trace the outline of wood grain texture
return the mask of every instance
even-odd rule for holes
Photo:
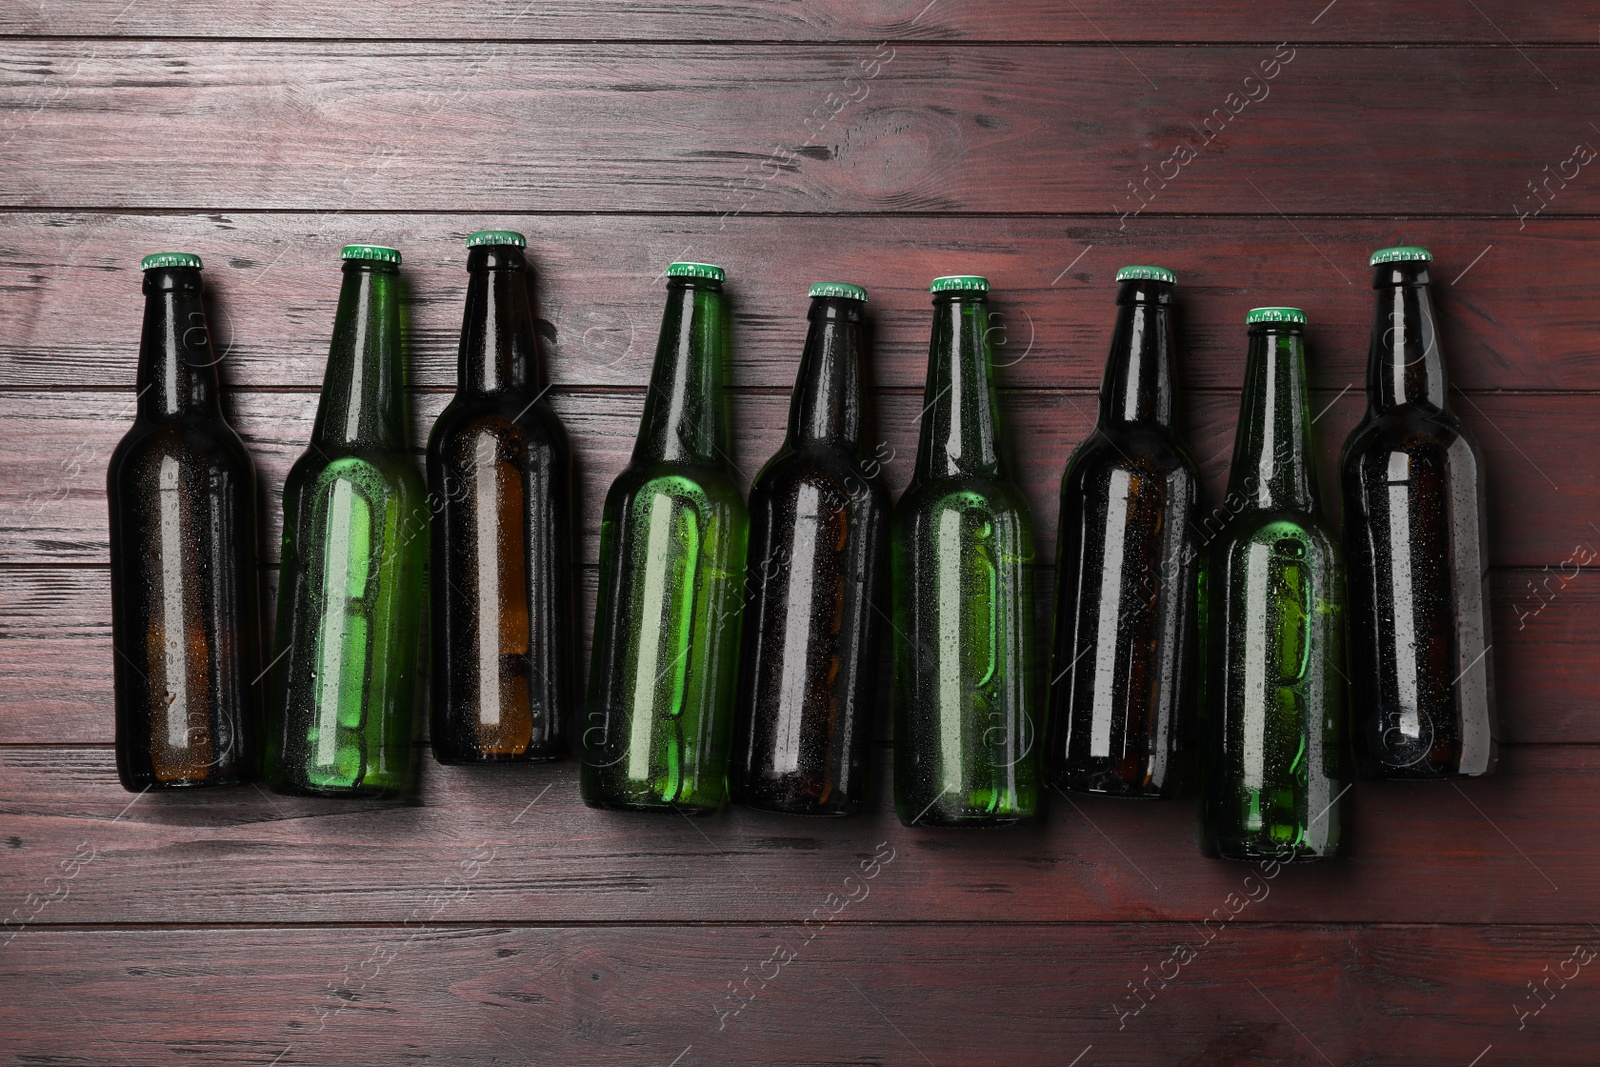
[[[0,567],[0,744],[109,743],[113,736],[108,575],[103,568]],[[1577,575],[1569,568],[1503,570],[1493,574],[1494,661],[1503,740],[1525,743],[1600,743],[1600,723],[1594,715],[1595,684],[1589,673],[1594,648],[1600,644],[1600,584],[1587,569]],[[585,664],[591,632],[597,572],[591,566],[580,570],[581,617],[575,622]],[[1053,571],[1043,567],[1037,577],[1040,648],[1044,648],[1053,609]],[[889,707],[888,663],[879,663],[881,709]],[[881,738],[890,736],[887,717],[877,724]],[[268,589],[275,587],[276,575],[269,570],[262,579]]]
[[[0,536],[0,563],[104,562],[108,559],[104,481],[105,463],[131,421],[127,394],[9,392],[0,397]],[[1562,563],[1577,543],[1600,536],[1591,523],[1600,513],[1600,473],[1586,451],[1572,448],[1571,427],[1600,421],[1600,394],[1462,394],[1459,413],[1484,450],[1490,497],[1490,560],[1498,566],[1538,567]],[[1002,408],[1016,478],[1032,506],[1039,561],[1053,560],[1059,484],[1068,456],[1092,429],[1097,400],[1092,395],[1055,390],[1002,393]],[[643,402],[642,390],[625,393],[570,392],[551,399],[575,445],[584,562],[595,562],[604,496],[631,453]],[[281,535],[281,488],[290,466],[305,449],[319,398],[310,392],[245,392],[232,395],[230,417],[254,456],[263,493],[264,556],[274,560]],[[1188,439],[1214,507],[1223,497],[1238,405],[1235,395],[1209,392],[1187,398]],[[744,488],[782,442],[789,403],[785,395],[746,392],[736,398],[733,460]],[[890,392],[876,395],[874,438],[886,444],[883,479],[897,494],[912,475],[921,392]],[[1326,411],[1315,425],[1325,510],[1337,517],[1339,504],[1334,471],[1340,446],[1361,415],[1360,393],[1317,390],[1311,397],[1313,412]],[[412,440],[418,450],[448,395],[426,392],[415,397]]]
[[[21,902],[83,844],[98,857],[40,919],[53,923],[217,922],[298,923],[398,922],[484,841],[497,855],[454,909],[459,919],[531,922],[798,922],[885,840],[904,857],[904,882],[861,903],[851,918],[876,921],[1203,921],[1252,868],[1201,857],[1195,844],[1195,810],[1188,802],[1142,804],[1050,794],[1044,819],[1015,831],[966,833],[901,827],[887,803],[888,751],[880,749],[872,811],[853,819],[811,820],[732,809],[713,817],[611,814],[582,806],[575,763],[474,769],[425,764],[419,793],[410,804],[287,799],[247,786],[204,795],[128,794],[117,784],[109,748],[0,748],[0,842],[6,845],[0,901]],[[1496,923],[1600,921],[1600,860],[1589,840],[1600,788],[1600,750],[1592,746],[1517,746],[1505,751],[1497,777],[1464,785],[1360,783],[1346,796],[1347,847],[1339,861],[1280,874],[1271,895],[1240,920]]]
[[[219,0],[193,0],[182,5],[120,0],[19,0],[0,10],[0,33],[61,35],[396,38],[639,39],[822,41],[856,39],[1016,41],[1027,42],[1216,42],[1273,40],[1476,43],[1594,44],[1593,22],[1565,4],[1522,5],[1511,0],[1482,0],[1474,7],[1434,0],[1394,4],[1377,0],[1259,5],[1211,2],[1176,5],[1149,0],[1085,0],[1066,7],[1043,0],[1012,0],[1000,5],[969,0],[803,0],[724,0],[714,3],[640,5],[622,0],[497,0],[481,3],[446,0],[401,5],[361,4],[338,10],[309,0],[259,0],[246,6]]]
[[[1548,218],[1517,220],[1200,218],[1093,219],[908,217],[716,217],[365,215],[0,213],[0,388],[133,386],[142,306],[137,260],[150,251],[178,248],[203,255],[214,332],[233,386],[317,388],[321,381],[339,288],[338,250],[347,241],[370,240],[402,249],[409,292],[410,368],[416,385],[453,389],[466,276],[463,236],[486,225],[509,225],[527,232],[552,377],[561,387],[644,385],[662,313],[665,265],[675,258],[701,258],[726,266],[734,312],[734,380],[742,386],[789,390],[804,337],[807,284],[830,278],[868,285],[874,335],[873,378],[881,386],[921,389],[931,315],[926,283],[942,273],[979,273],[989,277],[1009,386],[1098,389],[1114,314],[1115,270],[1126,263],[1156,262],[1178,272],[1181,388],[1237,389],[1242,378],[1245,311],[1254,306],[1290,303],[1309,312],[1313,382],[1332,389],[1363,385],[1373,302],[1367,256],[1376,248],[1404,241],[1432,248],[1451,382],[1464,390],[1600,390],[1600,336],[1593,328],[1589,278],[1600,276],[1600,221]]]
[[[1276,54],[1274,45],[1193,49],[964,47],[623,45],[184,41],[81,41],[15,40],[0,66],[0,112],[9,112],[0,205],[204,209],[715,212],[1123,212],[1140,208],[1128,184],[1156,174],[1149,210],[1184,213],[1510,214],[1529,189],[1596,134],[1561,102],[1594,96],[1600,74],[1590,49],[1424,49],[1288,47],[1272,81],[1243,81]],[[1550,188],[1545,217],[1600,210],[1600,183],[1580,177]],[[1213,113],[1214,140],[1197,131]],[[1186,165],[1178,145],[1196,141]]]
[[[16,978],[16,995],[0,1001],[0,1025],[18,1062],[124,1063],[325,1064],[371,1062],[381,1049],[388,1063],[650,1065],[934,1064],[955,1067],[1091,1064],[1208,1067],[1215,1065],[1320,1063],[1462,1067],[1494,1046],[1482,1064],[1588,1065],[1597,997],[1591,971],[1569,962],[1595,950],[1596,934],[1586,925],[1507,928],[1292,926],[1229,927],[1201,948],[1204,932],[1191,925],[1136,924],[1014,928],[828,927],[804,945],[795,929],[609,929],[416,925],[411,928],[236,930],[43,930],[27,933],[0,956],[0,979]],[[1161,969],[1179,944],[1196,954],[1135,1016],[1127,985]],[[1546,976],[1579,973],[1518,1030],[1534,1002],[1524,983]],[[899,858],[874,881],[885,896],[917,877]],[[730,986],[747,978],[755,997],[739,1015],[726,1017]],[[795,956],[761,989],[762,962]]]

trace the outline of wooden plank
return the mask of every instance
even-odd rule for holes
[[[446,1049],[451,1064],[761,1064],[876,1063],[960,1065],[1175,1064],[1403,1063],[1426,1067],[1517,1064],[1592,1065],[1595,992],[1591,971],[1596,934],[1584,924],[1514,928],[1287,926],[1224,927],[1208,945],[1197,927],[1141,924],[1000,928],[835,925],[811,937],[796,929],[455,927],[426,922],[426,908],[412,928],[31,931],[0,956],[0,972],[13,994],[0,1002],[0,1027],[17,1062],[172,1063],[195,1057],[228,1065],[434,1061]],[[875,878],[872,897],[896,893],[916,876],[898,859]],[[1128,985],[1145,982],[1146,969],[1176,977],[1150,979],[1140,1014]],[[813,892],[819,902],[844,872],[824,870]],[[1526,987],[1552,976],[1540,1002]],[[729,994],[750,976],[743,1002]]]
[[[0,874],[0,901],[21,902],[79,848],[98,857],[36,923],[398,922],[483,842],[497,857],[454,910],[460,921],[553,922],[800,922],[837,881],[823,872],[848,872],[886,841],[904,857],[905,881],[863,903],[851,918],[866,921],[1202,921],[1251,869],[1201,857],[1195,848],[1195,808],[1186,802],[1140,804],[1049,795],[1048,816],[1037,825],[1004,832],[968,834],[901,827],[887,803],[888,752],[879,750],[874,806],[853,819],[805,820],[734,809],[711,819],[606,813],[581,805],[574,762],[530,767],[444,768],[427,761],[419,795],[405,805],[284,798],[246,787],[200,795],[129,795],[118,785],[109,748],[0,748],[0,841],[10,844]],[[1245,921],[1520,923],[1569,921],[1600,893],[1600,857],[1589,845],[1600,789],[1600,750],[1592,746],[1515,746],[1504,751],[1497,777],[1460,786],[1361,782],[1345,797],[1349,850],[1337,863],[1281,873],[1269,898],[1240,917]]]
[[[1527,6],[1508,0],[1481,0],[1478,11],[1437,0],[1415,0],[1402,6],[1373,0],[1345,0],[1336,7],[1312,2],[1258,9],[1217,2],[1174,5],[1148,0],[1084,0],[1066,9],[1043,0],[1013,0],[1000,6],[968,0],[923,0],[867,5],[814,0],[798,3],[769,0],[722,0],[718,3],[641,5],[620,0],[491,0],[487,3],[438,0],[425,5],[360,5],[346,11],[302,0],[268,0],[241,7],[221,0],[194,0],[179,7],[121,0],[33,0],[0,9],[0,33],[84,36],[208,36],[304,38],[449,38],[815,41],[882,39],[1116,43],[1163,41],[1188,43],[1278,40],[1504,44],[1508,38],[1519,43],[1592,43],[1593,26],[1568,5],[1550,4]]]
[[[0,744],[109,743],[113,738],[109,598],[104,568],[0,568],[0,740]],[[1594,648],[1600,644],[1600,586],[1587,571],[1574,575],[1572,566],[1545,571],[1507,570],[1493,574],[1494,657],[1503,740],[1527,743],[1600,743],[1600,724],[1594,715],[1595,683],[1589,669]],[[596,576],[592,566],[580,570],[582,617],[577,621],[585,663],[592,626]],[[1044,568],[1038,577],[1041,648],[1050,623],[1053,572]],[[888,708],[888,665],[879,663],[881,708]],[[880,737],[889,738],[887,717],[877,724]],[[270,571],[263,579],[270,587],[276,580]]]
[[[1579,119],[1529,122],[1600,89],[1600,71],[1588,49],[1418,49],[1319,47],[1097,48],[707,45],[173,41],[74,41],[16,39],[0,68],[0,111],[10,112],[5,206],[216,209],[709,212],[998,211],[1121,213],[1141,208],[1129,184],[1152,178],[1150,210],[1184,213],[1508,214],[1545,177],[1595,134]],[[1571,163],[1572,180],[1549,186],[1547,215],[1596,212],[1600,186]]]
[[[1314,382],[1335,389],[1363,382],[1373,300],[1367,259],[1371,249],[1406,240],[1433,248],[1451,380],[1464,390],[1600,389],[1600,340],[1593,328],[1587,279],[1600,275],[1600,220],[1517,220],[1197,218],[1065,220],[1050,218],[730,217],[636,217],[385,215],[323,218],[273,214],[167,215],[0,212],[0,363],[0,387],[133,386],[142,306],[136,262],[148,251],[180,247],[204,256],[212,320],[228,381],[239,387],[319,387],[339,288],[338,248],[348,240],[377,240],[403,249],[410,294],[411,369],[415,384],[453,389],[465,283],[463,235],[488,223],[519,227],[529,235],[552,378],[564,386],[638,386],[647,380],[661,314],[664,265],[674,258],[704,258],[727,266],[735,312],[735,381],[744,386],[789,389],[804,336],[805,287],[811,281],[837,277],[870,286],[875,347],[872,374],[880,386],[921,388],[930,319],[926,282],[942,273],[981,273],[990,277],[1009,385],[1097,389],[1114,316],[1115,270],[1127,262],[1155,262],[1179,272],[1180,380],[1185,390],[1239,387],[1247,308],[1291,302],[1310,314]]]
[[[103,473],[107,459],[131,420],[124,394],[9,392],[0,400],[0,563],[104,562],[107,558]],[[1600,534],[1589,524],[1600,499],[1600,473],[1584,450],[1572,448],[1573,435],[1600,424],[1600,394],[1462,394],[1459,407],[1485,452],[1490,496],[1490,557],[1494,565],[1536,567],[1557,564],[1570,557],[1574,543]],[[1096,398],[1082,393],[1042,390],[1003,393],[1006,433],[1014,445],[1015,477],[1032,503],[1039,559],[1053,558],[1059,480],[1069,455],[1092,428]],[[631,452],[643,399],[640,390],[623,393],[569,392],[552,397],[568,429],[578,463],[584,561],[594,562],[604,495]],[[281,486],[290,466],[305,449],[318,400],[315,393],[239,392],[231,395],[231,416],[255,458],[263,491],[266,556],[274,559],[281,534]],[[1188,439],[1214,504],[1222,499],[1238,407],[1236,395],[1204,392],[1187,398]],[[733,460],[745,486],[783,440],[788,400],[783,394],[745,393],[736,398]],[[914,462],[921,392],[878,393],[873,448],[881,441],[884,479],[896,494],[908,483]],[[1327,510],[1336,517],[1339,503],[1333,474],[1339,447],[1362,413],[1358,393],[1313,392],[1312,409],[1319,412],[1317,449]],[[426,392],[415,397],[412,440],[419,445],[448,396]]]

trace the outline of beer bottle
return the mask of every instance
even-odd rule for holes
[[[1009,824],[1034,815],[1037,801],[1035,738],[1036,680],[1031,586],[1034,555],[1031,518],[1025,499],[1008,474],[999,448],[999,407],[993,379],[986,279],[953,275],[932,282],[934,313],[919,443],[913,475],[893,514],[892,579],[895,628],[895,804],[905,825],[980,826]]]
[[[1160,798],[1173,793],[1181,759],[1187,758],[1199,537],[1195,522],[1200,489],[1196,469],[1175,431],[1172,301],[1176,275],[1161,267],[1133,266],[1118,270],[1118,311],[1093,434],[1073,454],[1062,477],[1050,715],[1045,758],[1047,779],[1057,788],[1119,797]]]
[[[865,289],[830,281],[810,287],[809,328],[792,397],[786,442],[758,475],[750,495],[750,544],[738,714],[730,775],[733,800],[747,806],[792,814],[845,815],[862,810],[870,754],[876,654],[889,508],[888,494],[875,477],[877,461],[863,448],[861,367]]]
[[[544,760],[562,756],[573,610],[569,590],[570,457],[564,427],[546,401],[521,233],[488,230],[467,237],[469,282],[459,352],[457,393],[434,424],[426,454],[433,528],[431,582],[433,655],[432,745],[440,763]]]
[[[737,674],[748,517],[729,456],[731,427],[727,405],[728,322],[720,266],[676,262],[667,269],[667,301],[638,437],[630,462],[609,489],[602,516],[599,585],[587,707],[580,728],[582,795],[591,807],[644,810],[715,811],[724,801]]]
[[[1350,570],[1352,683],[1359,720],[1352,729],[1358,768],[1368,777],[1434,780],[1492,774],[1497,756],[1497,725],[1493,703],[1484,489],[1481,457],[1474,441],[1449,408],[1430,289],[1429,251],[1412,246],[1379,250],[1370,259],[1377,298],[1369,353],[1367,414],[1347,441],[1341,464],[1346,546]]]
[[[135,423],[114,450],[107,472],[117,768],[128,791],[235,784],[254,778],[258,756],[254,690],[259,654],[256,579],[255,476],[249,455],[220,410],[217,371],[203,306],[200,257],[185,253],[159,253],[141,260],[145,306],[139,360]]]
[[[268,781],[280,792],[328,796],[373,795],[407,789],[414,779],[415,759],[413,718],[423,623],[423,562],[428,555],[428,510],[422,478],[407,448],[399,310],[399,252],[379,246],[353,245],[343,248],[343,278],[325,378],[309,447],[286,476],[273,690],[267,744]]]
[[[1247,316],[1249,343],[1243,394],[1228,489],[1228,518],[1212,544],[1202,597],[1208,641],[1202,735],[1206,760],[1203,844],[1209,854],[1239,860],[1309,861],[1334,855],[1339,843],[1346,707],[1344,648],[1344,573],[1337,538],[1320,509],[1311,449],[1302,310],[1258,307]]]

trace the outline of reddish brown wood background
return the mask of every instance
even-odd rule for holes
[[[448,1064],[1413,1065],[1594,1064],[1599,1057],[1600,852],[1599,577],[1567,562],[1600,544],[1599,172],[1567,161],[1600,138],[1600,22],[1584,5],[1442,0],[1171,4],[1145,0],[787,0],[483,0],[339,5],[298,0],[0,0],[0,808],[0,1063]],[[1159,262],[1180,273],[1185,419],[1214,495],[1226,475],[1249,306],[1288,303],[1308,309],[1324,474],[1361,411],[1372,247],[1412,241],[1434,249],[1456,404],[1485,450],[1490,477],[1495,649],[1506,745],[1498,778],[1454,787],[1358,785],[1349,796],[1349,853],[1337,863],[1267,879],[1196,854],[1192,808],[1052,798],[1039,826],[983,836],[901,829],[885,803],[891,739],[882,725],[878,807],[860,819],[819,824],[737,811],[697,821],[592,813],[578,802],[574,765],[476,771],[425,764],[421,792],[408,804],[312,803],[245,789],[176,798],[124,794],[113,773],[103,468],[129,418],[140,307],[138,257],[174,247],[204,255],[229,407],[262,472],[267,583],[274,583],[280,484],[311,426],[337,289],[337,247],[358,239],[398,245],[406,254],[416,441],[452,388],[466,233],[489,225],[528,233],[556,395],[581,463],[587,628],[599,503],[632,443],[670,259],[724,263],[736,303],[737,463],[748,476],[777,445],[802,334],[806,283],[831,276],[870,286],[875,335],[874,412],[896,491],[909,475],[925,353],[928,279],[951,271],[988,274],[1005,335],[1007,427],[1048,557],[1061,467],[1091,425],[1119,264]],[[1222,133],[1140,207],[1130,192],[1217,108],[1231,115]],[[856,901],[845,878],[890,855]],[[1263,89],[1245,77],[1288,55]]]

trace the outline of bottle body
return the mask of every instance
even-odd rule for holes
[[[1207,853],[1234,860],[1310,861],[1335,855],[1340,841],[1340,799],[1345,789],[1345,579],[1338,539],[1320,513],[1311,458],[1301,319],[1289,322],[1270,321],[1254,324],[1229,492],[1240,505],[1213,541],[1202,596],[1209,645],[1205,664],[1203,840]]]
[[[564,427],[542,397],[532,312],[527,297],[521,255],[514,247],[481,247],[469,256],[471,272],[458,392],[433,426],[426,454],[433,527],[431,582],[433,661],[431,738],[435,757],[442,763],[554,760],[564,754],[571,647],[571,459]]]
[[[415,781],[415,714],[424,624],[423,567],[429,547],[428,506],[422,477],[404,446],[397,271],[387,262],[348,260],[321,404],[310,447],[292,467],[285,484],[273,699],[267,750],[269,783],[281,793],[327,796],[365,796],[405,791]]]
[[[1352,685],[1359,717],[1351,732],[1357,767],[1367,777],[1423,780],[1490,775],[1496,764],[1498,726],[1494,705],[1483,466],[1476,444],[1448,408],[1424,261],[1381,263],[1377,270],[1378,305],[1370,360],[1368,413],[1347,442],[1341,465],[1350,584]]]
[[[1045,755],[1048,783],[1069,791],[1135,798],[1169,798],[1180,786],[1188,757],[1198,582],[1201,553],[1197,532],[1199,481],[1189,456],[1163,434],[1118,434],[1087,442],[1072,458],[1063,479],[1058,543],[1057,614],[1051,675],[1051,723]]]
[[[139,415],[112,455],[106,476],[109,511],[117,766],[123,786],[131,791],[235,784],[253,779],[257,772],[259,736],[254,688],[260,656],[256,577],[255,479],[251,459],[217,405],[216,374],[203,312],[199,268],[151,268],[144,277],[147,302],[140,365]]]
[[[577,740],[583,754],[582,793],[590,806],[637,810],[715,811],[724,801],[738,662],[748,528],[747,510],[726,458],[728,425],[725,404],[726,323],[719,273],[715,280],[691,275],[669,275],[668,304],[639,438],[631,461],[608,491],[602,518],[599,585],[588,700]]]
[[[923,424],[915,473],[893,514],[891,541],[895,657],[895,805],[904,825],[995,827],[1033,816],[1037,806],[1036,727],[1037,690],[1032,593],[1034,554],[1031,518],[1025,499],[1006,474],[998,450],[998,405],[991,374],[987,306],[980,290],[938,292]]]
[[[1337,801],[1344,788],[1344,580],[1337,541],[1326,524],[1303,513],[1255,513],[1232,520],[1215,541],[1205,582],[1209,648],[1206,684],[1210,754],[1204,801],[1206,835],[1210,853],[1233,860],[1275,859],[1283,863],[1334,856],[1339,846],[1340,810]]]
[[[1201,551],[1198,522],[1199,482],[1195,466],[1174,432],[1169,318],[1170,284],[1141,277],[1125,280],[1096,432],[1072,456],[1062,479],[1049,726],[1044,754],[1048,784],[1070,791],[1131,798],[1165,798],[1177,791],[1189,756],[1198,573]]]
[[[813,304],[811,329],[797,381],[785,447],[759,473],[750,495],[750,541],[738,715],[729,773],[733,801],[754,808],[801,815],[848,815],[864,807],[872,734],[872,712],[890,503],[860,445],[859,300],[816,297]]]

